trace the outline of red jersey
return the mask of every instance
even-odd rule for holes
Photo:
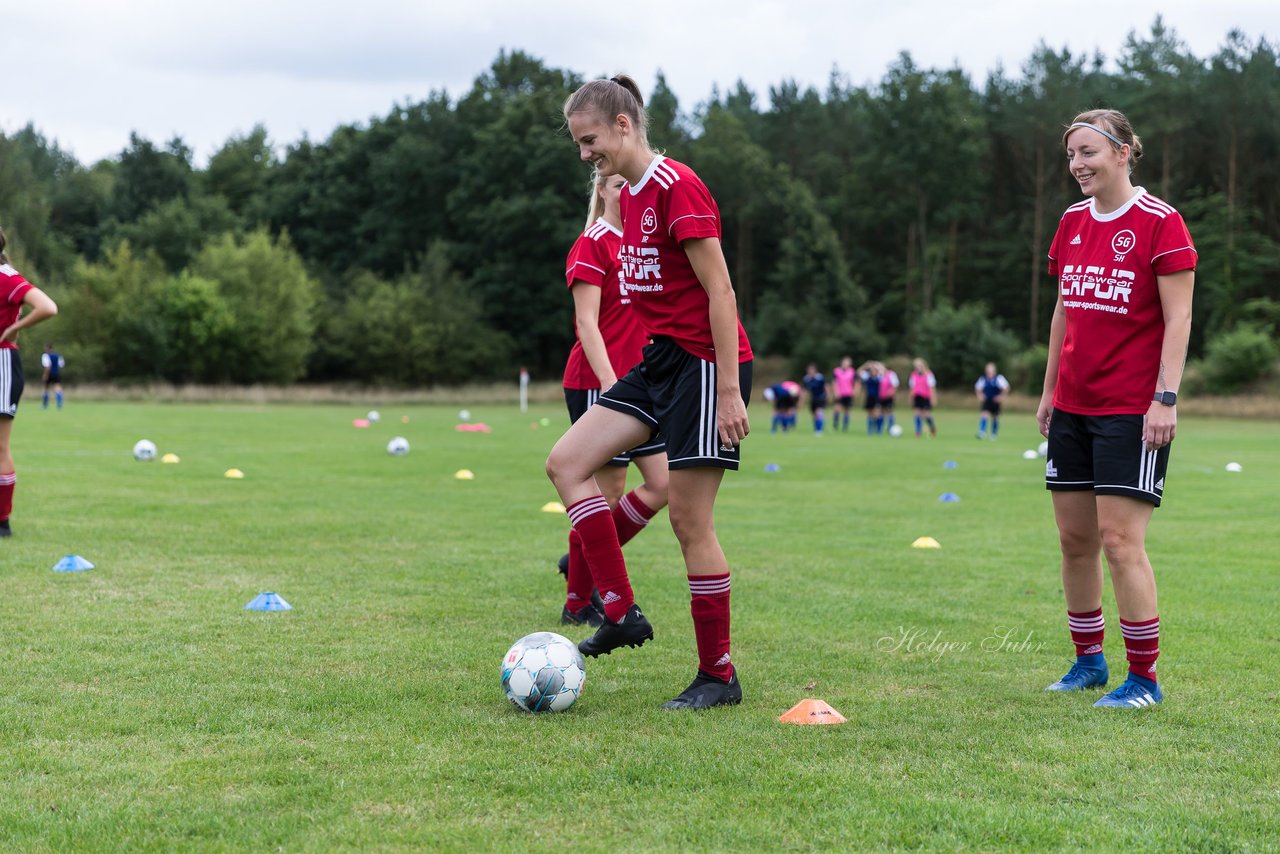
[[[603,219],[598,219],[578,239],[568,254],[565,277],[570,289],[577,281],[601,288],[598,324],[614,374],[620,378],[641,360],[643,346],[649,341],[630,306],[631,301],[621,281],[618,251],[622,233]],[[600,383],[583,350],[580,340],[575,340],[567,362],[562,386],[571,389],[600,389]],[[577,335],[575,315],[575,339]]]
[[[1049,251],[1049,273],[1057,279],[1066,321],[1053,407],[1081,415],[1146,414],[1156,388],[1165,327],[1156,277],[1196,268],[1197,254],[1182,217],[1174,208],[1139,187],[1133,197],[1119,209],[1107,214],[1097,213],[1092,199],[1070,206],[1062,217]]]
[[[0,333],[19,319],[20,311],[25,295],[33,287],[11,265],[3,264],[0,268]],[[0,349],[18,349],[15,342],[7,340],[0,343]]]
[[[621,195],[621,209],[624,225],[620,253],[623,280],[643,327],[653,336],[668,336],[689,353],[707,361],[715,361],[709,314],[709,297],[694,272],[681,244],[684,240],[700,238],[721,238],[721,221],[718,207],[705,185],[688,166],[658,154],[637,185],[626,188]],[[753,359],[750,344],[739,319],[737,324],[739,363]]]

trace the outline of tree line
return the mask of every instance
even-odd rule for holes
[[[562,124],[561,104],[585,78],[517,51],[503,53],[457,98],[439,90],[362,124],[339,126],[326,140],[275,145],[264,126],[231,138],[200,169],[180,137],[160,145],[134,134],[119,156],[84,166],[34,126],[0,137],[0,216],[19,268],[58,300],[63,312],[40,333],[57,339],[77,378],[187,382],[347,381],[423,385],[507,377],[521,364],[546,380],[557,376],[572,341],[571,306],[562,278],[564,256],[584,223],[589,176]],[[1034,382],[1056,296],[1044,258],[1059,214],[1080,195],[1067,171],[1059,136],[1072,115],[1091,107],[1113,107],[1128,113],[1146,148],[1134,180],[1182,210],[1200,251],[1192,349],[1219,385],[1247,381],[1276,359],[1274,332],[1280,313],[1280,63],[1275,45],[1233,31],[1214,55],[1198,59],[1158,17],[1147,35],[1131,34],[1117,61],[1038,45],[1017,73],[999,68],[978,85],[959,69],[922,69],[904,52],[873,85],[854,86],[836,69],[823,89],[783,81],[762,98],[742,84],[685,110],[660,75],[648,99],[653,144],[695,168],[718,200],[724,221],[724,246],[743,316],[757,351],[799,364],[910,353],[928,357],[943,384],[973,378],[987,359],[1011,360]]]

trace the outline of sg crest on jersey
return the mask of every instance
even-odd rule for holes
[[[1136,238],[1133,231],[1127,229],[1119,232],[1113,236],[1111,247],[1115,253],[1114,260],[1117,262],[1123,262],[1126,256],[1133,248],[1136,242]]]

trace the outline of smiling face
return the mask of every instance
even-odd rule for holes
[[[1075,128],[1066,138],[1066,151],[1070,173],[1077,181],[1084,195],[1096,198],[1108,196],[1117,190],[1123,190],[1129,188],[1129,146],[1125,145],[1118,148],[1102,134],[1090,128]]]
[[[581,159],[594,165],[599,174],[606,177],[617,175],[621,172],[620,164],[626,161],[626,151],[631,128],[629,119],[624,115],[619,115],[612,121],[607,121],[605,116],[593,109],[572,113],[568,118],[568,128],[574,142],[578,147]]]

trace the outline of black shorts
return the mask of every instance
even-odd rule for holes
[[[19,402],[23,392],[25,383],[20,356],[16,349],[2,348],[0,352],[0,416],[16,417]]]
[[[997,418],[1001,412],[1001,403],[994,400],[983,400],[981,406],[981,411],[990,413]]]
[[[50,375],[45,382],[45,387],[52,385],[61,384],[61,378],[59,373],[55,375]]]
[[[852,408],[854,404],[854,400],[853,396],[845,395],[837,397],[837,404],[847,410]]]
[[[1046,488],[1057,491],[1078,491],[1091,490],[1098,495],[1122,495],[1149,502],[1158,507],[1161,502],[1170,451],[1168,444],[1158,450],[1147,450],[1142,443],[1143,415],[1117,415],[1085,416],[1058,410],[1053,413],[1050,426],[1046,464]]]
[[[633,417],[665,436],[670,469],[713,467],[735,470],[739,467],[739,446],[727,447],[720,442],[717,425],[717,407],[716,364],[691,355],[668,337],[659,336],[643,348],[643,360],[598,399],[599,405]],[[744,403],[751,399],[752,361],[739,363],[739,384]]]
[[[927,411],[932,409],[932,404],[929,397],[920,395],[913,395],[913,408]]]
[[[576,423],[592,404],[596,403],[601,394],[600,389],[574,389],[564,388],[564,394],[571,423]],[[635,457],[653,455],[665,452],[665,444],[659,434],[639,446],[614,457],[606,465],[610,466],[625,467]]]
[[[827,405],[826,397],[818,399],[810,398],[810,409],[811,413],[815,412],[819,409],[824,409]]]
[[[880,403],[879,398],[868,395],[864,401],[863,408],[867,411],[871,411],[879,407]]]
[[[881,409],[888,412],[893,411],[895,402],[895,397],[879,398],[879,404]]]

